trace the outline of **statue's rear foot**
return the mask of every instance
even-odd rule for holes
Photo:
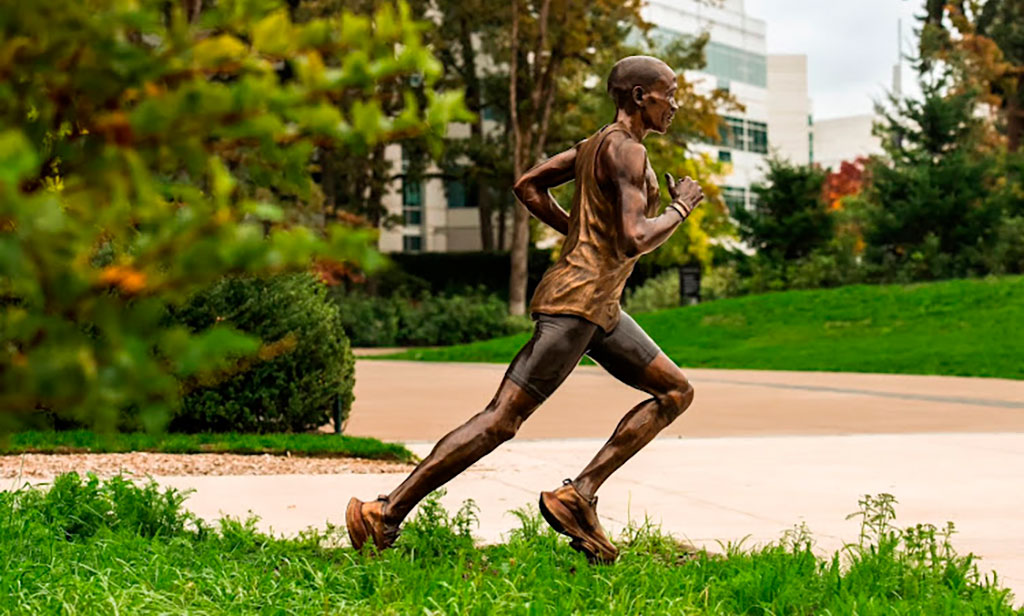
[[[384,509],[388,502],[386,496],[382,495],[373,501],[364,502],[354,497],[349,502],[346,511],[346,526],[352,546],[358,551],[370,540],[379,551],[391,547],[401,532],[398,525],[387,524],[384,519]]]

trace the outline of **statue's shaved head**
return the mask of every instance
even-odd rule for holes
[[[612,68],[608,78],[607,87],[609,93],[619,108],[625,107],[631,99],[631,94],[634,87],[639,86],[646,90],[659,79],[667,79],[674,83],[675,73],[666,63],[659,59],[649,56],[638,55],[624,58],[618,61]]]

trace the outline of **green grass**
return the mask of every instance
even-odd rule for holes
[[[920,284],[876,286],[857,285],[828,290],[790,291],[709,302],[705,304],[633,316],[675,362],[685,367],[895,373],[1024,378],[1024,276],[962,280]],[[469,344],[431,349],[414,349],[403,353],[372,358],[507,363],[530,337],[529,333]]]
[[[393,549],[376,556],[337,546],[344,529],[313,530],[293,539],[272,538],[256,531],[253,522],[224,519],[212,526],[183,511],[184,494],[116,477],[106,482],[71,474],[58,477],[49,492],[35,487],[0,494],[0,613],[136,614],[157,613],[222,614],[802,614],[962,614],[1023,615],[1011,607],[1011,597],[993,581],[979,576],[973,557],[955,554],[946,531],[923,525],[900,530],[893,525],[892,499],[886,495],[863,500],[861,541],[825,559],[815,555],[807,529],[797,528],[774,544],[750,549],[727,545],[724,556],[692,553],[650,524],[630,526],[618,539],[622,555],[613,566],[592,566],[545,526],[535,511],[516,511],[521,523],[506,543],[476,548],[470,536],[476,511],[471,501],[451,516],[432,498],[426,500]]]
[[[109,453],[139,451],[169,453],[218,453],[291,455],[317,457],[354,457],[383,460],[414,461],[414,455],[399,443],[385,443],[373,438],[328,434],[250,434],[228,433],[204,434],[162,434],[128,433],[99,434],[83,430],[68,431],[26,431],[0,437],[0,454],[43,453]]]

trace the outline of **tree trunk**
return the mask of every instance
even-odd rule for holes
[[[497,233],[497,251],[503,251],[506,249],[507,223],[507,208],[499,206],[497,209],[498,224]]]
[[[483,125],[482,90],[475,62],[475,52],[472,42],[472,35],[466,16],[462,15],[459,33],[459,45],[462,58],[462,74],[465,85],[465,99],[468,110],[476,114],[476,119],[471,125],[471,143],[482,144],[484,135]],[[465,185],[466,196],[478,207],[482,250],[488,251],[493,249],[492,205],[479,169],[471,169],[461,175]]]
[[[195,23],[202,11],[203,5],[203,0],[184,0],[184,6],[186,19],[191,23]]]
[[[384,211],[383,198],[389,175],[387,171],[388,167],[385,158],[385,144],[381,143],[374,146],[371,156],[371,164],[369,168],[370,179],[368,183],[367,208],[367,218],[374,228],[380,228]]]
[[[336,215],[338,206],[337,192],[336,171],[334,161],[334,152],[323,147],[320,151],[321,183],[321,189],[324,195],[321,232],[325,230],[328,223],[333,215]]]
[[[1018,94],[1007,97],[1007,141],[1008,151],[1012,153],[1019,151],[1021,134],[1024,129],[1024,109],[1021,108],[1017,98]]]
[[[474,186],[479,212],[479,219],[480,225],[482,250],[486,251],[490,251],[494,250],[493,211],[492,192],[485,187],[481,181],[475,181]]]
[[[528,270],[529,224],[530,214],[522,204],[517,203],[514,212],[513,233],[511,250],[510,301],[509,312],[513,315],[526,315],[526,298]]]
[[[529,238],[529,213],[517,199],[514,205],[514,218],[510,268],[509,313],[513,315],[526,315],[527,257]],[[512,0],[512,19],[510,77],[510,115],[513,143],[513,173],[515,181],[523,174],[522,131],[518,118],[517,107],[518,97],[517,88],[518,66],[518,43],[519,27],[518,0]]]

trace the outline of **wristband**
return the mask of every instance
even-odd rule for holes
[[[687,215],[681,207],[681,206],[673,202],[669,202],[671,203],[667,206],[677,212],[681,217],[682,220],[685,221],[687,217]]]

